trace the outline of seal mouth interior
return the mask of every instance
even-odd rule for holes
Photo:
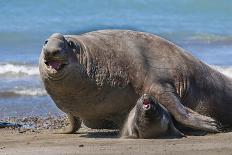
[[[150,101],[146,99],[146,100],[143,101],[143,107],[146,111],[147,110],[151,108],[151,104]]]
[[[58,71],[62,70],[68,63],[65,62],[61,60],[47,60],[46,62],[45,60],[45,65],[46,63],[47,67],[55,70]]]

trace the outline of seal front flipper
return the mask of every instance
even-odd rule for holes
[[[67,117],[68,117],[68,121],[69,125],[64,128],[58,130],[53,133],[56,134],[71,134],[75,133],[79,128],[80,130],[81,125],[81,121],[79,117],[76,117],[70,114],[68,114]]]
[[[127,119],[126,120],[123,127],[121,131],[121,135],[120,138],[125,139],[135,139],[139,138],[139,135],[137,130],[137,126],[134,124],[137,124],[133,121],[135,121],[136,105],[130,112]]]
[[[165,116],[166,114],[166,119],[167,117],[170,121],[169,122],[168,130],[167,133],[165,133],[168,138],[178,138],[187,137],[186,135],[176,128],[173,122],[173,120],[170,114],[164,106],[160,105],[164,110],[165,112],[166,110]]]
[[[179,97],[175,92],[174,88],[173,87],[169,85],[165,87],[159,87],[152,85],[150,89],[150,95],[155,96],[164,107],[172,114],[176,121],[188,127],[205,131],[210,132],[216,133],[220,131],[218,130],[217,126],[218,126],[216,122],[213,118],[201,115],[199,113],[195,112],[182,104]],[[157,89],[158,87],[158,91]]]
[[[170,122],[168,134],[168,137],[177,138],[188,137],[186,135],[181,132],[174,126],[173,122]]]

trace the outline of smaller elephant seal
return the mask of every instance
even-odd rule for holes
[[[172,138],[177,138],[184,137],[185,135],[175,128],[174,123],[173,125],[172,119],[168,111],[162,105],[157,102],[155,98],[146,94],[142,95],[138,100],[137,103],[130,113],[122,131],[122,138],[139,138],[143,139],[156,138],[161,138],[165,137]]]

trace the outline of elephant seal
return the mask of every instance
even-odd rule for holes
[[[155,35],[143,32],[124,30],[101,30],[78,35],[63,35],[56,33],[50,36],[45,42],[43,46],[39,61],[39,66],[40,74],[46,90],[59,108],[66,113],[71,121],[70,126],[65,129],[63,133],[74,133],[80,126],[80,119],[87,126],[91,128],[121,128],[130,111],[135,105],[137,100],[142,94],[146,93],[152,96],[169,111],[176,121],[186,127],[211,132],[219,132],[218,125],[221,124],[223,129],[231,129],[232,125],[232,80],[194,57],[183,49],[172,43],[162,38]]]
[[[128,118],[122,131],[122,138],[141,138],[145,139],[154,138],[159,138],[168,137],[177,138],[184,137],[184,134],[179,131],[174,125],[172,121],[172,119],[168,111],[160,104],[156,101],[156,99],[146,94],[144,94],[138,100],[135,106],[131,112],[130,113]]]

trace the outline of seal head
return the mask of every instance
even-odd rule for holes
[[[81,46],[75,46],[75,44],[71,41],[66,39],[62,34],[58,33],[54,33],[45,41],[42,50],[40,58],[40,72],[44,73],[50,80],[59,80],[63,78],[69,71],[69,67],[70,65],[77,57],[76,58],[77,50],[79,53],[80,47]]]
[[[146,94],[143,94],[138,100],[135,107],[131,112],[126,123],[122,133],[122,137],[131,138],[146,138],[144,139],[153,138],[165,137],[172,138],[182,137],[185,135],[180,132],[180,131],[176,129],[172,121],[172,119],[170,115],[166,109],[161,105],[157,102],[155,98]]]

